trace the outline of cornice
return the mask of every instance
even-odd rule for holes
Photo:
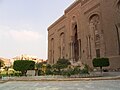
[[[65,15],[62,16],[56,21],[54,23],[48,27],[48,31],[52,28],[57,24],[63,20],[65,19]]]

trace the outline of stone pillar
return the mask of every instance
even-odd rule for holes
[[[91,45],[90,34],[88,37],[88,47],[89,51],[88,49],[89,53],[89,57],[91,60],[92,56],[91,49]]]
[[[79,59],[81,59],[81,39],[79,39]]]
[[[71,61],[74,61],[74,45],[73,38],[75,37],[71,36]]]

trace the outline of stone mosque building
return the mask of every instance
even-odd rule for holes
[[[93,67],[92,62],[93,58],[98,57],[108,57],[110,60],[110,66],[109,68],[115,69],[120,68],[120,0],[76,0],[73,4],[68,7],[64,12],[64,15],[62,16],[56,21],[48,28],[48,63],[52,64],[56,63],[59,58],[64,58],[68,59],[73,63],[71,64],[83,63],[88,65],[91,67]]]

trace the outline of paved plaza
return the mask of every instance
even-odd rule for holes
[[[0,82],[0,90],[120,90],[120,79],[118,80],[111,80],[114,78],[120,77],[120,72],[103,72],[104,77],[98,77],[97,80],[98,81],[92,81],[92,79],[91,77],[91,81],[88,77],[89,81],[85,81],[88,80],[84,78],[80,79],[78,80],[80,81],[73,81],[75,80],[69,81],[57,81],[57,80],[54,76],[54,79],[56,79],[56,81],[51,81],[52,80],[48,81],[50,80],[47,81],[47,77],[49,80],[49,77],[48,76],[44,77],[40,76],[41,77],[34,77],[34,81],[29,81],[29,80],[24,81],[24,78],[23,81],[7,81],[9,82],[4,81],[4,80]],[[39,78],[46,78],[46,81],[42,81],[40,80],[36,81],[38,80],[35,80]],[[29,79],[31,77],[24,77]],[[97,72],[98,74],[101,72]],[[62,79],[64,80],[66,78]],[[94,80],[94,77],[93,79]],[[109,80],[106,80],[107,79]],[[5,83],[2,83],[3,82]]]
[[[101,80],[99,81],[12,81],[4,83],[0,83],[0,90],[120,90],[120,80]]]

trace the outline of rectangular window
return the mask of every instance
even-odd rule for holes
[[[100,57],[100,49],[96,49],[96,57]]]

